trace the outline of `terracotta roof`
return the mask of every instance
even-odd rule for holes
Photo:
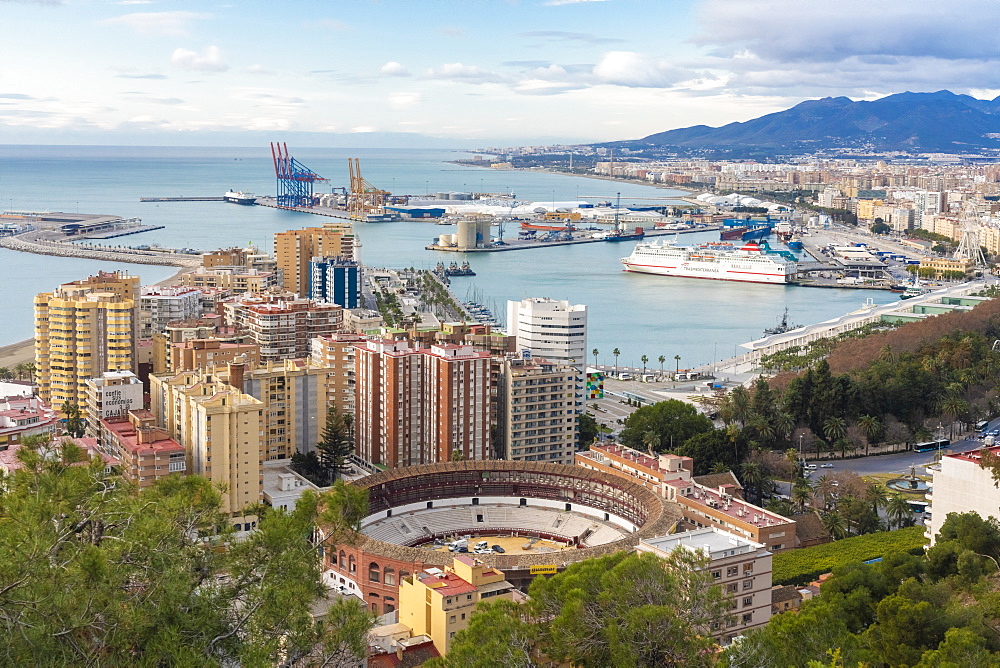
[[[796,521],[796,536],[800,543],[804,543],[822,540],[830,540],[831,536],[823,524],[822,520],[816,511],[793,515],[790,518]]]
[[[738,491],[742,492],[743,488],[739,480],[731,470],[723,473],[710,474],[693,477],[694,481],[706,487],[717,488],[722,485],[726,484],[735,485]],[[738,494],[742,499],[742,493]]]
[[[772,587],[771,600],[772,604],[793,600],[801,600],[801,594],[796,586],[791,585],[790,585]]]

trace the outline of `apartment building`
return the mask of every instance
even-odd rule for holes
[[[731,642],[735,637],[755,628],[765,626],[772,616],[772,555],[764,545],[718,528],[705,528],[697,530],[642,540],[636,546],[636,552],[651,553],[664,557],[681,548],[700,553],[708,559],[706,569],[731,600],[732,604],[731,617],[726,624],[719,624],[711,630],[714,637],[725,643]]]
[[[131,370],[135,362],[138,322],[139,278],[120,272],[102,272],[86,279],[61,285],[52,292],[39,294],[34,298],[35,320],[35,361],[39,396],[50,405],[59,409],[65,401],[85,409],[86,399],[86,380],[109,370]]]
[[[572,305],[568,302],[544,298],[532,298],[519,301],[507,301],[507,332],[516,337],[516,348],[520,351],[527,350],[554,363],[569,364],[582,369],[587,360],[587,310],[585,305]]]
[[[205,313],[197,318],[181,321],[169,322],[161,333],[152,336],[152,364],[154,373],[166,373],[172,370],[172,346],[177,343],[196,340],[215,339],[225,343],[242,343],[250,337],[238,328],[226,325],[223,315],[216,313]]]
[[[667,500],[679,504],[687,525],[698,528],[720,528],[762,544],[773,552],[797,547],[795,521],[746,502],[742,499],[734,477],[716,485],[702,484],[692,475],[694,464],[691,458],[668,454],[652,456],[618,444],[594,444],[589,450],[575,453],[576,465],[626,477],[658,493]]]
[[[515,592],[513,585],[506,580],[503,572],[485,564],[472,556],[455,556],[452,566],[442,569],[430,567],[402,579],[399,589],[399,622],[408,628],[412,637],[425,635],[431,638],[437,651],[443,656],[449,651],[451,641],[457,632],[466,628],[479,601],[497,599],[514,600]]]
[[[355,411],[356,379],[356,347],[367,340],[360,335],[349,333],[340,333],[316,337],[311,341],[311,360],[314,365],[329,370],[329,380],[327,401],[328,405],[336,405],[340,412],[353,415]]]
[[[102,451],[118,460],[122,476],[134,484],[141,490],[153,485],[156,481],[168,475],[186,474],[187,468],[185,448],[170,436],[165,428],[155,426],[155,419],[149,411],[140,408],[123,414],[103,418],[98,421],[98,444]]]
[[[176,373],[182,371],[193,371],[199,369],[206,369],[213,366],[222,366],[239,359],[255,367],[260,363],[259,346],[255,343],[235,343],[212,338],[188,340],[171,344],[168,349],[167,360],[162,369],[156,367],[154,358],[154,371],[158,373]]]
[[[181,285],[202,290],[226,290],[236,294],[249,293],[261,293],[279,284],[277,272],[269,272],[256,269],[246,269],[239,267],[221,267],[209,268],[201,267],[192,272],[185,273],[180,276]]]
[[[130,411],[143,409],[143,383],[132,371],[125,371],[108,371],[95,378],[87,379],[86,383],[87,391],[86,411],[89,435],[96,436],[99,432],[99,421],[114,416],[125,416]]]
[[[193,287],[177,286],[164,287],[158,286],[146,286],[141,290],[139,316],[139,338],[151,338],[153,334],[162,332],[169,322],[180,321],[196,318],[201,312],[201,291]]]
[[[339,257],[313,257],[310,263],[310,281],[307,296],[311,299],[327,303],[337,304],[347,309],[354,309],[362,305],[361,296],[362,275],[360,266],[355,260]]]
[[[343,308],[335,304],[327,304],[307,299],[272,299],[260,297],[237,297],[224,303],[227,324],[245,330],[252,341],[259,345],[261,361],[271,361],[308,357],[311,353],[311,338],[340,332],[343,328]]]
[[[222,497],[222,511],[230,516],[238,529],[249,530],[255,526],[256,517],[243,512],[248,506],[262,501],[263,469],[265,439],[264,428],[264,404],[212,374],[195,372],[182,372],[175,375],[150,375],[151,411],[157,425],[164,427],[169,435],[184,447],[186,454],[186,468],[189,473],[205,476],[215,484],[224,486]]]
[[[282,284],[283,288],[301,297],[308,295],[310,282],[310,262],[315,257],[339,257],[348,260],[356,260],[355,251],[355,240],[351,224],[347,222],[329,222],[320,227],[314,227],[275,233],[274,238],[275,257],[282,276]]]
[[[526,358],[507,358],[503,360],[498,392],[499,418],[498,442],[494,446],[497,458],[524,461],[542,461],[573,465],[577,439],[577,413],[576,398],[579,372],[572,366],[551,363],[541,357]]]
[[[58,412],[36,397],[26,397],[18,396],[0,399],[0,451],[6,450],[12,446],[20,443],[25,437],[42,435],[53,436],[61,431],[61,419]]]
[[[457,451],[466,459],[487,459],[493,456],[490,425],[490,355],[470,347],[450,344],[432,345],[429,349],[411,348],[406,341],[376,340],[356,347],[357,380],[355,404],[356,446],[358,455],[367,461],[390,468],[451,460],[453,452]]]
[[[933,545],[949,513],[962,513],[975,512],[983,518],[996,517],[1000,506],[1000,489],[997,488],[990,469],[981,467],[983,453],[988,452],[995,456],[1000,455],[1000,445],[967,452],[942,456],[938,464],[927,468],[932,475],[931,489],[925,499],[932,504],[926,509],[930,516],[925,522],[927,527],[926,534]]]

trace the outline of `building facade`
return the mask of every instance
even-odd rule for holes
[[[189,473],[205,476],[215,484],[224,486],[222,497],[222,511],[230,516],[238,529],[249,530],[255,526],[257,518],[244,512],[248,506],[262,501],[264,446],[264,404],[211,374],[192,372],[184,372],[174,375],[150,375],[151,409],[157,425],[164,427],[169,435],[184,447],[186,454],[186,468]]]
[[[715,487],[698,483],[692,475],[694,464],[690,458],[665,453],[655,457],[617,444],[593,444],[589,450],[576,453],[575,460],[579,466],[627,477],[658,493],[668,501],[675,502],[681,507],[686,525],[696,528],[719,528],[761,544],[773,552],[797,547],[796,522],[742,500],[735,482],[723,483]]]
[[[251,340],[259,346],[261,361],[268,361],[309,357],[311,353],[311,338],[340,332],[343,328],[343,309],[340,305],[322,303],[307,299],[279,299],[272,301],[256,297],[242,297],[228,301],[224,304],[227,324],[245,330]]]
[[[139,338],[151,338],[153,334],[163,332],[168,322],[187,320],[196,317],[201,313],[201,293],[197,288],[180,286],[163,287],[157,286],[147,286],[142,289],[140,300],[139,319]]]
[[[339,305],[346,309],[353,309],[361,306],[361,283],[362,279],[360,265],[353,260],[337,257],[314,257],[310,263],[310,280],[308,294],[310,299]]]
[[[54,292],[38,294],[34,299],[35,317],[35,360],[39,396],[50,405],[59,409],[66,401],[86,409],[86,380],[109,370],[131,370],[135,362],[137,335],[137,306],[139,295],[139,278],[119,272],[100,272],[87,279],[61,285]]]
[[[577,439],[577,414],[576,397],[579,372],[572,366],[551,363],[541,358],[504,358],[498,395],[499,409],[499,422],[498,441],[494,447],[497,458],[526,461],[544,461],[573,465]]]
[[[141,490],[153,485],[159,479],[169,475],[185,474],[187,470],[185,447],[169,436],[165,428],[155,426],[154,417],[148,410],[140,409],[121,415],[103,418],[98,421],[98,444],[102,451],[118,460],[123,478],[133,483]]]
[[[932,474],[931,490],[925,497],[932,504],[926,509],[930,516],[925,522],[927,536],[933,545],[939,532],[949,513],[960,513],[975,512],[983,518],[997,517],[1000,506],[1000,490],[996,486],[990,469],[981,467],[982,452],[989,452],[995,456],[1000,455],[1000,445],[981,450],[943,456],[937,466],[929,469]]]
[[[275,257],[282,277],[283,288],[303,298],[309,293],[310,277],[310,262],[315,257],[339,257],[349,260],[355,260],[355,241],[351,224],[346,222],[329,222],[320,227],[314,227],[275,233],[274,238]]]
[[[728,622],[711,629],[714,636],[722,642],[730,642],[737,636],[755,628],[765,626],[772,616],[772,555],[764,545],[716,528],[706,528],[643,540],[636,545],[636,552],[646,552],[665,557],[675,550],[682,548],[701,553],[710,560],[705,569],[710,572],[715,583],[721,587],[732,603],[731,616]]]
[[[88,434],[95,437],[99,432],[99,423],[101,419],[127,415],[129,411],[143,409],[143,383],[132,371],[109,371],[96,378],[86,379],[87,395],[86,412],[88,424]]]
[[[328,405],[336,405],[342,413],[354,415],[355,411],[356,381],[356,347],[366,341],[362,336],[350,333],[341,333],[316,337],[311,341],[311,360],[315,366],[329,369]]]
[[[50,437],[59,432],[61,426],[59,413],[51,408],[37,397],[26,397],[19,396],[0,399],[0,451],[6,450],[12,446],[20,443],[25,437],[42,435]]]
[[[366,461],[391,468],[449,461],[457,450],[464,459],[487,459],[493,456],[490,423],[490,355],[467,346],[451,345],[433,345],[428,349],[412,348],[404,341],[371,340],[356,349],[357,384],[355,402],[356,453]]]
[[[531,298],[518,301],[507,301],[507,332],[516,337],[518,351],[526,350],[551,362],[572,365],[582,370],[587,360],[587,310],[585,305],[572,305],[568,302],[543,298]]]

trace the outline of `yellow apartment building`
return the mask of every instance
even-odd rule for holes
[[[354,248],[355,240],[351,224],[347,222],[329,222],[320,227],[314,227],[275,233],[274,238],[275,257],[281,274],[284,289],[295,293],[301,297],[308,296],[310,280],[310,262],[313,257],[342,257],[349,260],[355,260]]]
[[[487,566],[471,555],[455,556],[452,566],[445,569],[429,568],[402,579],[399,591],[399,622],[410,629],[411,637],[425,635],[431,638],[435,647],[442,656],[446,654],[456,633],[468,627],[469,621],[479,601],[500,598],[514,600],[514,588],[505,578],[504,573],[495,568]]]
[[[184,372],[174,375],[150,375],[151,409],[157,424],[165,428],[168,434],[185,448],[187,473],[205,476],[215,484],[223,486],[222,511],[228,514],[238,529],[249,530],[255,526],[257,518],[244,512],[248,506],[262,501],[264,445],[264,404],[210,373]]]
[[[132,370],[135,362],[138,325],[137,308],[139,296],[139,277],[117,272],[101,272],[84,280],[63,284],[54,291],[37,295],[34,300],[35,320],[35,356],[39,396],[47,403],[58,410],[67,401],[86,411],[87,392],[86,381],[107,371]]]

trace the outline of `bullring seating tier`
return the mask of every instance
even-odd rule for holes
[[[464,534],[538,534],[559,537],[568,542],[578,541],[586,546],[602,545],[628,536],[630,532],[619,526],[578,512],[536,507],[494,504],[478,505],[465,504],[412,511],[390,517],[378,518],[362,527],[362,533],[376,540],[404,546],[416,546],[438,538]]]

